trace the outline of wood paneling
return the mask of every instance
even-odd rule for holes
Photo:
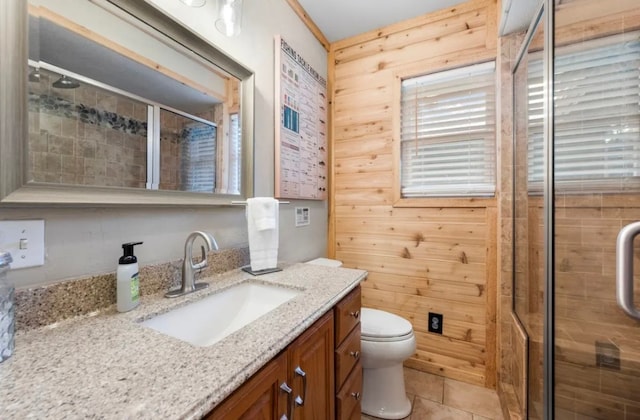
[[[330,211],[330,256],[342,260],[345,266],[365,269],[370,273],[368,281],[362,284],[362,305],[395,313],[411,320],[416,335],[418,351],[406,364],[428,372],[494,388],[496,384],[496,348],[497,211],[495,199],[423,199],[399,203],[394,198],[394,189],[399,181],[395,176],[394,151],[394,119],[397,112],[397,75],[418,75],[496,58],[496,5],[494,0],[476,0],[332,44],[330,74],[333,134],[331,140],[333,156],[332,178],[333,198]],[[427,326],[428,311],[444,314],[443,335],[429,333]]]

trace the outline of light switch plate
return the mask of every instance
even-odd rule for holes
[[[296,207],[295,210],[295,226],[298,227],[302,226],[306,226],[310,224],[310,208],[308,207]]]
[[[11,253],[13,261],[10,265],[10,269],[17,269],[44,265],[45,250],[44,243],[44,220],[17,220],[12,221],[0,221],[0,250]]]

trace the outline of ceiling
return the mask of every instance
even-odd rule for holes
[[[463,0],[317,0],[298,0],[299,3],[322,32],[329,42],[333,42],[367,32],[420,15],[451,7],[466,1]],[[527,28],[539,2],[535,0],[502,0],[502,4],[500,33],[502,35],[523,30]]]
[[[62,27],[46,19],[39,19],[30,15],[29,22],[29,59],[58,67],[69,72],[71,77],[83,76],[94,82],[117,88],[154,102],[190,113],[196,114],[220,102],[220,100],[206,94],[120,54],[83,36]]]

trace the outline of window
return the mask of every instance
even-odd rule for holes
[[[554,84],[554,140],[555,180],[557,188],[566,192],[620,191],[640,188],[639,178],[640,174],[640,32],[608,37],[556,49]],[[543,171],[543,108],[534,105],[542,99],[543,85],[540,79],[542,58],[529,60],[529,68],[528,181],[530,191],[542,191]]]
[[[217,130],[216,125],[193,121],[184,126],[181,133],[182,151],[181,159],[182,163],[180,167],[182,171],[182,186],[181,190],[185,191],[200,192],[214,192],[216,183],[216,158]]]
[[[241,162],[242,150],[241,131],[239,115],[238,113],[232,113],[230,117],[229,144],[230,161],[228,188],[228,193],[233,194],[239,194],[241,186],[240,184],[241,178]]]
[[[495,62],[490,62],[403,80],[401,88],[401,125],[400,129],[401,167],[401,197],[458,196],[492,196],[495,192]]]

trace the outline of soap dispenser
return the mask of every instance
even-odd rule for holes
[[[122,247],[124,251],[123,255],[119,260],[119,264],[117,270],[117,310],[120,312],[126,312],[131,310],[138,306],[139,302],[139,268],[136,257],[134,254],[134,246],[142,244],[143,242],[122,243]]]

